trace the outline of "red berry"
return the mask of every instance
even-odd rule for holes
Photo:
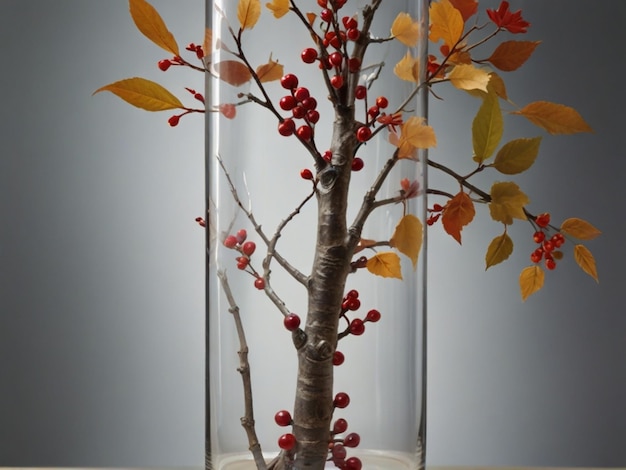
[[[331,10],[326,8],[324,8],[320,13],[320,18],[324,21],[328,23],[330,23],[331,22],[333,18],[333,14]]]
[[[543,256],[543,252],[538,253],[537,251],[533,251],[535,252],[531,253],[530,258],[533,263],[538,263],[542,260]]]
[[[360,35],[360,31],[356,28],[351,28],[347,30],[346,34],[348,39],[352,41],[356,41],[359,39]]]
[[[246,240],[247,236],[247,231],[244,229],[240,229],[235,235],[237,242],[237,243],[241,244],[242,243]]]
[[[279,104],[280,108],[286,111],[292,110],[297,104],[297,100],[292,96],[288,95],[283,97],[279,100]]]
[[[243,256],[237,258],[237,268],[241,270],[243,270],[248,266],[249,262],[249,258]]]
[[[344,82],[343,77],[340,75],[335,75],[329,79],[332,87],[336,89],[338,89],[342,87]]]
[[[374,118],[378,116],[380,112],[380,109],[377,107],[379,106],[373,105],[375,106],[371,106],[368,110],[368,115],[372,118]]]
[[[301,100],[301,104],[305,110],[313,110],[317,108],[317,100],[313,97],[308,97]]]
[[[322,156],[325,161],[330,163],[332,159],[332,152],[328,150],[325,152],[324,152],[323,156]]]
[[[345,408],[349,405],[350,401],[349,395],[344,392],[340,392],[335,395],[334,399],[333,404],[336,408]]]
[[[342,470],[361,470],[362,468],[362,463],[360,459],[356,457],[351,457],[347,459],[346,460],[344,466]]]
[[[228,119],[233,119],[236,115],[236,107],[234,104],[230,103],[227,103],[219,105],[219,110],[222,114],[222,115]]]
[[[250,256],[253,254],[256,248],[256,245],[254,241],[249,241],[244,243],[242,247],[242,251],[245,255]]]
[[[343,57],[341,53],[339,52],[334,52],[329,55],[329,60],[332,65],[336,67],[342,66],[341,65],[343,61]]]
[[[233,235],[229,235],[224,239],[223,243],[225,247],[230,248],[234,248],[237,244],[237,238]]]
[[[359,309],[361,305],[361,301],[357,298],[351,298],[353,297],[346,299],[345,305],[347,309],[351,311],[355,311]]]
[[[293,134],[295,130],[295,123],[291,118],[287,118],[280,122],[278,126],[278,131],[281,135],[285,136],[289,136]]]
[[[382,96],[381,96],[376,99],[376,105],[381,109],[383,109],[387,107],[388,105],[388,100],[386,97]]]
[[[172,115],[168,120],[168,124],[172,127],[174,127],[178,125],[180,118],[180,116],[178,115]]]
[[[309,64],[315,62],[318,56],[318,53],[316,49],[312,48],[307,48],[302,51],[301,56],[302,61]]]
[[[262,290],[265,288],[265,280],[261,277],[255,278],[254,285],[257,289]]]
[[[363,85],[358,85],[355,90],[355,98],[361,100],[365,98],[367,94],[367,88]]]
[[[344,16],[342,19],[342,23],[344,26],[346,30],[358,27],[358,23],[356,18],[354,17]]]
[[[352,171],[359,171],[364,167],[364,163],[362,159],[358,157],[355,157],[352,162],[351,167]]]
[[[172,63],[169,59],[159,60],[158,65],[159,69],[163,71],[167,71],[172,64]]]
[[[543,250],[548,253],[553,251],[555,247],[553,243],[549,240],[545,241],[544,240],[542,247],[543,245]]]
[[[306,114],[306,111],[303,106],[299,105],[295,106],[292,110],[292,114],[294,118],[299,119],[303,118]]]
[[[326,8],[327,6],[327,0],[317,0],[318,5],[322,8]]]
[[[360,127],[359,127],[356,133],[356,137],[358,141],[363,142],[367,141],[371,136],[372,132],[370,128],[366,126],[362,126]]]
[[[284,317],[284,324],[285,328],[289,331],[294,331],[299,327],[301,322],[300,318],[297,314],[293,313],[290,313]]]
[[[350,323],[350,333],[354,335],[359,336],[363,334],[365,330],[365,326],[364,321],[358,318],[354,318]]]
[[[345,297],[348,298],[358,298],[359,296],[359,294],[357,290],[353,289],[347,293]]]
[[[307,87],[300,87],[295,90],[293,94],[296,99],[300,102],[301,102],[310,96],[310,93]]]
[[[290,413],[286,410],[281,410],[276,413],[274,418],[276,423],[280,426],[284,427],[285,426],[289,426],[292,422],[292,418]]]
[[[356,433],[349,433],[344,439],[343,445],[346,447],[356,447],[359,445],[360,441],[360,435]]]
[[[549,258],[545,260],[545,265],[548,270],[552,270],[556,268],[556,263],[553,258]]]
[[[361,62],[359,58],[353,57],[348,60],[348,68],[350,72],[355,73],[360,71],[361,67]]]
[[[542,213],[536,217],[535,222],[539,227],[544,228],[548,226],[550,222],[550,214],[548,213]]]
[[[278,440],[278,445],[281,449],[286,450],[290,450],[294,448],[296,443],[296,440],[294,435],[290,433],[288,433],[280,436]]]
[[[311,124],[315,124],[319,121],[320,115],[318,111],[316,110],[309,110],[311,111],[307,111],[306,118]]]
[[[533,240],[537,243],[541,243],[544,241],[545,237],[545,233],[542,231],[536,231],[533,235]]]
[[[283,88],[291,90],[296,88],[298,85],[298,79],[296,75],[292,74],[286,74],[281,78],[280,82],[283,87]]]
[[[308,180],[313,180],[313,174],[311,170],[307,168],[300,170],[300,175],[303,179]]]
[[[335,434],[339,434],[343,433],[347,430],[348,426],[348,424],[346,420],[342,418],[339,418],[334,422],[333,427],[333,431],[331,431]]]
[[[332,361],[334,366],[338,366],[342,364],[345,360],[345,357],[343,353],[339,351],[335,351],[333,355],[333,359]]]
[[[343,445],[341,444],[335,444],[333,447],[332,451],[332,455],[335,462],[339,461],[343,461],[347,455],[347,451]]]
[[[305,141],[309,141],[311,138],[313,133],[312,132],[312,128],[308,125],[304,125],[300,126],[296,131],[297,136],[301,139]]]
[[[377,322],[380,320],[381,316],[380,312],[375,309],[369,310],[366,316],[366,320],[372,322]]]

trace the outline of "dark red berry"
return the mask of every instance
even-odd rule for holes
[[[288,433],[280,436],[278,440],[278,445],[281,449],[286,450],[290,450],[294,448],[296,443],[296,439],[294,435],[290,433]]]
[[[549,258],[545,260],[545,265],[548,270],[552,270],[556,268],[556,263],[553,258]]]
[[[320,18],[324,21],[328,23],[330,23],[331,22],[333,18],[333,14],[331,10],[326,8],[324,8],[320,13]]]
[[[293,94],[296,99],[300,102],[301,102],[310,96],[310,93],[307,87],[300,87],[295,90]]]
[[[342,66],[341,65],[343,61],[343,57],[341,53],[339,52],[334,52],[329,55],[329,60],[332,65],[336,67]]]
[[[286,410],[281,410],[276,413],[274,418],[276,423],[280,426],[284,427],[285,426],[289,426],[292,422],[292,418],[290,412]]]
[[[309,141],[312,137],[313,134],[311,126],[305,124],[305,125],[300,126],[296,131],[297,136],[301,139],[305,141]]]
[[[244,243],[242,247],[242,251],[245,255],[250,256],[255,252],[256,246],[255,242],[251,241],[248,241]]]
[[[335,351],[333,355],[333,359],[332,361],[334,366],[338,366],[344,363],[345,359],[345,357],[343,353],[339,351]]]
[[[362,159],[358,157],[355,157],[352,162],[351,167],[352,171],[359,171],[364,167],[364,163]]]
[[[317,50],[313,48],[307,48],[302,51],[301,56],[302,61],[309,64],[315,62],[316,59],[317,61],[318,54]]]
[[[359,445],[360,441],[360,435],[356,433],[350,433],[344,438],[343,445],[346,447],[356,447]]]
[[[544,228],[548,226],[550,222],[550,214],[548,213],[542,213],[536,217],[535,222],[539,227]]]
[[[347,451],[343,445],[341,444],[336,444],[333,446],[332,453],[333,458],[335,461],[340,460],[338,461],[343,461],[347,455]]]
[[[286,111],[292,110],[297,104],[297,100],[292,96],[288,95],[283,97],[279,100],[279,104],[280,108]]]
[[[367,94],[367,89],[366,87],[362,85],[358,85],[355,90],[355,98],[361,100],[365,98]]]
[[[237,268],[241,270],[244,270],[249,264],[249,258],[248,258],[244,256],[237,258]]]
[[[168,120],[168,124],[172,127],[174,127],[178,125],[180,118],[180,116],[178,115],[172,115]]]
[[[380,320],[381,316],[380,312],[375,309],[369,310],[366,316],[366,320],[372,322],[377,322]]]
[[[294,331],[299,327],[301,322],[300,318],[297,314],[293,313],[290,313],[284,317],[284,324],[285,328],[289,331]]]
[[[317,105],[317,100],[313,97],[309,96],[309,97],[302,99],[301,102],[302,107],[307,110],[312,110],[316,109]]]
[[[537,243],[541,243],[544,241],[545,237],[545,233],[542,231],[536,231],[533,235],[533,240]]]
[[[296,75],[292,74],[286,74],[281,78],[280,82],[283,87],[283,88],[291,90],[296,88],[298,85],[298,79]]]
[[[368,115],[372,118],[374,118],[378,116],[380,112],[380,110],[378,106],[374,105],[375,106],[371,106],[368,110]]]
[[[158,65],[159,69],[163,71],[167,71],[172,64],[172,63],[169,59],[159,60]]]
[[[356,28],[351,28],[347,30],[346,35],[348,39],[352,41],[356,41],[359,39],[360,35],[360,31]]]
[[[316,110],[309,110],[311,111],[307,111],[306,118],[311,124],[315,124],[319,121],[320,115],[318,111]]]
[[[358,298],[359,296],[359,294],[357,290],[353,289],[347,292],[349,293],[346,294],[346,298]]]
[[[343,18],[342,16],[342,23],[344,27],[346,30],[358,27],[358,23],[356,18],[354,16],[352,17],[348,16],[344,16]]]
[[[289,136],[293,134],[295,130],[295,123],[291,118],[287,118],[278,124],[278,131],[281,135],[285,136]]]
[[[303,179],[308,180],[313,180],[313,174],[311,170],[307,168],[300,170],[300,175]]]
[[[351,457],[347,459],[346,458],[344,466],[341,470],[361,470],[362,468],[362,463],[360,459],[356,457]]]
[[[244,229],[239,229],[235,235],[237,242],[237,243],[241,244],[242,243],[246,240],[247,236],[247,231]]]
[[[304,107],[300,105],[296,106],[292,109],[292,114],[295,119],[299,119],[303,118],[306,114],[306,111]]]
[[[359,336],[363,334],[365,330],[365,326],[364,321],[358,318],[354,318],[350,323],[350,333],[354,335]]]
[[[370,128],[366,126],[362,126],[358,128],[356,133],[356,137],[358,141],[363,142],[368,141],[371,136],[372,132]]]
[[[360,71],[361,67],[361,62],[359,58],[354,57],[349,59],[348,60],[348,68],[351,73],[355,73]]]
[[[346,420],[342,418],[339,418],[334,422],[333,427],[333,433],[335,434],[339,434],[343,433],[347,430],[348,426],[348,424]]]
[[[383,96],[379,96],[376,100],[376,105],[381,109],[383,109],[387,107],[388,105],[388,100],[387,98]]]
[[[350,401],[349,395],[344,392],[340,392],[335,395],[334,399],[333,404],[336,408],[345,408],[349,405]]]
[[[343,77],[340,75],[334,75],[334,76],[330,78],[330,83],[333,88],[338,89],[342,87],[344,82]]]

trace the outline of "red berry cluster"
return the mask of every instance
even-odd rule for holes
[[[565,237],[561,232],[557,231],[548,237],[548,232],[552,227],[550,225],[550,213],[542,213],[535,218],[535,223],[538,229],[533,235],[533,239],[539,246],[531,253],[530,258],[533,263],[540,263],[543,259],[546,269],[551,270],[556,269],[556,260],[562,257],[561,252],[557,250],[565,243]]]
[[[284,136],[290,136],[295,133],[299,139],[305,142],[310,141],[313,137],[315,124],[319,121],[320,115],[317,109],[317,100],[311,96],[308,88],[304,87],[299,87],[299,82],[298,77],[294,74],[285,74],[280,81],[282,87],[290,91],[290,95],[283,96],[279,102],[280,108],[285,111],[291,111],[291,116],[283,119],[278,126],[278,132]],[[294,119],[303,119],[305,123],[297,128]]]
[[[291,433],[285,433],[278,438],[278,446],[282,449],[288,451],[294,449],[296,444],[296,440],[295,436]],[[290,412],[286,410],[281,410],[276,413],[274,418],[277,425],[282,427],[286,427],[292,425],[293,421]]]
[[[341,309],[340,316],[348,322],[348,327],[345,333],[360,336],[365,332],[365,322],[378,322],[381,317],[380,311],[373,309],[369,310],[364,319],[358,318],[349,319],[346,314],[350,311],[355,311],[359,309],[361,305],[361,301],[359,299],[359,292],[353,289],[348,292],[344,297]]]
[[[246,241],[247,237],[247,231],[244,229],[240,229],[233,236],[232,234],[225,237],[223,244],[226,248],[233,249],[239,252],[241,254],[236,259],[238,269],[243,270],[251,274],[255,278],[254,285],[257,289],[262,290],[265,288],[265,279],[258,274],[250,265],[250,258],[256,249],[256,244],[252,241]]]

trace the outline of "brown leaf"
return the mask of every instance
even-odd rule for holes
[[[171,32],[169,31],[160,15],[154,7],[144,0],[129,0],[130,13],[132,18],[140,32],[153,42],[153,43],[176,56],[180,55],[179,48],[175,39]]]
[[[468,225],[473,220],[475,213],[475,208],[472,200],[466,192],[461,191],[453,198],[448,201],[443,210],[442,217],[442,223],[445,230],[450,235],[461,245],[461,232],[464,226]]]
[[[543,287],[545,276],[543,269],[537,265],[525,267],[521,272],[519,279],[520,289],[523,302],[531,295],[539,290]]]
[[[241,62],[233,60],[226,60],[215,64],[214,67],[220,79],[234,86],[239,86],[249,81],[253,77],[245,64]]]
[[[494,238],[488,247],[485,258],[486,264],[486,269],[502,262],[509,258],[509,257],[513,251],[513,242],[506,232]]]
[[[588,222],[579,218],[569,218],[562,223],[560,229],[563,232],[580,240],[592,240],[601,234],[601,231]]]
[[[524,64],[534,51],[541,41],[505,41],[498,45],[487,61],[491,62],[495,67],[503,71],[514,71]]]
[[[583,245],[579,244],[574,247],[574,257],[576,262],[583,271],[592,277],[599,283],[595,260],[592,254],[588,248]]]
[[[587,124],[576,110],[567,106],[550,102],[542,101],[538,101],[529,104],[512,114],[522,115],[534,124],[544,129],[551,134],[573,134],[581,132],[592,132],[591,127]]]
[[[109,91],[130,104],[136,107],[149,111],[161,111],[173,109],[182,109],[184,107],[180,100],[166,89],[157,83],[143,78],[135,77],[118,81],[102,87],[95,91],[94,94],[103,91]]]

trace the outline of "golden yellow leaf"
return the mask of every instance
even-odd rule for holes
[[[145,0],[130,0],[129,5],[130,13],[133,20],[139,31],[143,34],[155,44],[160,47],[176,56],[180,55],[178,45],[173,35],[168,29],[163,20],[155,8]]]
[[[592,128],[588,125],[576,110],[567,106],[550,102],[542,101],[538,101],[529,104],[512,114],[522,115],[534,124],[544,129],[551,134],[573,134],[581,132],[593,132]]]
[[[458,10],[459,10],[462,16],[464,22],[476,13],[478,8],[478,0],[450,0],[451,4]]]
[[[487,60],[488,61],[497,68],[503,71],[514,71],[524,64],[532,54],[541,41],[506,41],[499,44],[491,55]]]
[[[468,225],[473,219],[475,215],[475,209],[472,199],[464,192],[462,191],[448,201],[443,210],[442,217],[441,217],[443,226],[446,232],[452,236],[461,245],[461,232],[464,226]]]
[[[391,31],[392,36],[408,47],[415,47],[419,39],[420,32],[419,31],[419,23],[413,20],[408,13],[401,12],[397,16],[392,24]]]
[[[499,100],[494,92],[485,94],[482,104],[473,121],[472,126],[472,135],[474,155],[473,160],[479,163],[482,163],[491,156],[497,147],[501,139],[503,132],[503,119],[499,104]]]
[[[274,61],[270,58],[270,59],[267,63],[260,66],[256,68],[256,73],[262,83],[267,82],[278,80],[283,76],[284,72],[283,65],[279,64],[278,61]]]
[[[513,223],[514,218],[525,220],[527,219],[523,209],[530,201],[527,195],[523,193],[515,183],[511,182],[497,182],[492,185],[490,194],[492,199],[489,204],[490,214],[493,220],[509,225]]]
[[[239,86],[249,81],[253,77],[245,64],[241,62],[233,60],[226,60],[215,64],[214,67],[220,79],[234,86]]]
[[[588,222],[579,218],[568,218],[561,224],[560,231],[572,236],[580,240],[592,240],[601,234],[601,231]]]
[[[161,111],[173,109],[180,109],[185,108],[179,99],[162,86],[152,81],[143,78],[135,77],[118,81],[102,87],[95,91],[94,94],[103,91],[109,91],[130,104],[136,107],[149,111]]]
[[[430,23],[430,30],[429,39],[435,43],[441,40],[452,50],[461,37],[464,29],[464,22],[461,12],[452,5],[449,0],[441,0],[436,2],[431,3],[429,11]]]
[[[529,266],[523,269],[520,274],[519,281],[522,299],[524,301],[531,295],[541,289],[544,283],[545,274],[542,268],[536,264],[532,266]]]
[[[588,248],[583,245],[579,244],[574,246],[574,257],[576,262],[583,271],[592,277],[599,283],[595,260],[592,254]]]
[[[280,18],[289,12],[289,0],[272,0],[272,2],[266,4],[266,7],[272,11],[275,18]]]
[[[506,232],[494,238],[489,245],[485,257],[486,265],[486,269],[502,262],[509,258],[509,257],[513,251],[513,242]]]
[[[242,30],[248,29],[252,29],[258,21],[260,17],[261,11],[261,5],[260,0],[239,0],[237,12],[239,22]]]
[[[509,175],[518,174],[528,169],[534,162],[538,154],[542,137],[535,138],[523,138],[515,139],[505,144],[498,152],[495,158],[493,165],[499,172]]]
[[[419,252],[421,248],[423,240],[423,225],[419,218],[413,215],[409,214],[402,218],[396,227],[390,241],[390,245],[396,248],[402,253],[411,259],[414,269],[416,269]]]
[[[205,34],[203,42],[203,45],[204,57],[210,57],[213,51],[212,33],[212,29],[208,28],[205,29]]]
[[[399,78],[406,81],[417,83],[419,82],[419,60],[411,55],[409,51],[407,51],[406,55],[395,65],[394,70],[395,75]]]
[[[369,272],[376,275],[384,277],[390,277],[400,279],[402,279],[400,258],[395,252],[383,252],[377,254],[368,260],[366,266]]]
[[[449,74],[448,77],[451,83],[457,88],[463,90],[480,90],[487,92],[487,87],[490,77],[489,73],[470,64],[461,64],[455,66]]]
[[[425,119],[413,116],[404,122],[401,128],[401,134],[397,145],[399,149],[398,158],[413,158],[415,149],[419,148],[424,149],[436,146],[436,137],[433,128],[425,124]]]

